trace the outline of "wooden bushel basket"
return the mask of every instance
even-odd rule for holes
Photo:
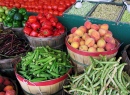
[[[16,70],[15,69],[15,74],[17,78],[17,79],[19,82],[25,94],[26,95],[50,95],[55,93],[59,91],[63,88],[64,83],[68,77],[68,75],[71,71],[71,68],[67,73],[60,77],[55,79],[45,81],[37,82],[30,82],[29,80],[25,79],[20,75],[18,74]]]
[[[68,37],[66,37],[65,41],[68,53],[70,56],[72,61],[73,61],[75,68],[74,66],[74,71],[77,73],[82,73],[84,71],[85,67],[87,67],[90,63],[91,65],[91,61],[89,57],[92,56],[94,58],[99,59],[100,57],[100,55],[108,57],[106,58],[109,59],[113,57],[117,54],[119,47],[120,43],[116,40],[117,45],[116,48],[110,51],[100,52],[89,52],[81,51],[72,47],[68,42],[68,40],[67,42]]]
[[[25,34],[25,35],[27,38],[29,42],[31,47],[34,48],[41,46],[50,46],[52,48],[58,49],[62,49],[64,44],[65,44],[64,41],[65,43],[65,39],[67,32],[64,32],[64,33],[58,36],[52,37],[43,38],[33,37],[29,36]]]

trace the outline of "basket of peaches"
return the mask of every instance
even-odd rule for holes
[[[1,76],[0,74],[0,95],[18,95],[18,89],[16,83],[11,79],[7,77]]]
[[[117,53],[120,45],[119,41],[114,38],[112,33],[109,29],[109,25],[107,24],[94,24],[89,21],[86,21],[83,26],[78,27],[74,27],[71,29],[71,33],[67,36],[65,41],[67,49],[68,52],[74,64],[79,70],[77,71],[82,71],[84,68],[86,66],[90,64],[91,64],[90,58],[89,57],[91,56],[95,58],[99,59],[101,55],[104,56],[109,59],[110,58],[114,57]]]

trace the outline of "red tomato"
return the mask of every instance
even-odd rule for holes
[[[49,10],[49,13],[52,14],[53,14],[53,10]]]
[[[38,20],[42,19],[44,16],[44,14],[40,13],[37,15]]]
[[[29,21],[31,23],[36,22],[37,21],[37,17],[35,16],[29,16],[28,22]]]
[[[63,26],[59,21],[56,25],[56,28],[60,29],[64,27]]]
[[[58,16],[58,11],[55,10],[53,13],[55,16]]]
[[[60,11],[58,15],[58,16],[62,16],[63,15],[63,11]]]
[[[39,22],[37,21],[32,23],[31,22],[31,26],[33,30],[38,31],[36,30],[40,29],[41,26]]]
[[[40,30],[40,34],[46,37],[50,36],[54,33],[50,30],[48,29],[42,29],[44,30]]]
[[[52,17],[53,17],[53,15],[49,13],[46,13],[45,15],[48,20]]]
[[[42,23],[48,21],[46,18],[47,17],[43,17],[40,19],[40,23]]]
[[[39,4],[38,7],[38,9],[42,9],[43,7],[43,6]]]
[[[57,4],[54,4],[52,7],[53,10],[57,10],[58,6]]]
[[[58,6],[58,11],[64,11],[65,9],[65,7],[61,5]]]
[[[50,22],[56,22],[57,24],[58,20],[57,17],[54,16],[50,18]]]
[[[38,35],[38,33],[37,32],[33,30],[30,34],[30,36],[35,37],[39,36]]]
[[[64,29],[60,29],[57,31],[61,34],[62,34],[66,31]]]
[[[69,2],[66,2],[67,7],[70,7],[71,6],[71,2],[67,1]]]
[[[44,9],[48,9],[46,4],[44,4],[43,7]]]
[[[49,9],[47,10],[49,10],[53,9],[52,8],[51,4],[50,6],[49,4],[47,8]]]
[[[43,12],[45,16],[48,12],[48,10],[45,10]]]
[[[32,31],[32,29],[28,27],[24,27],[23,32],[28,35],[30,35],[30,34]]]
[[[21,6],[21,4],[19,3],[15,3],[15,7],[20,8]]]
[[[64,5],[66,3],[64,1],[60,1],[59,4]]]

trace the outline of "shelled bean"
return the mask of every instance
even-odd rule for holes
[[[121,23],[122,22],[130,23],[130,14],[126,9],[121,19]]]
[[[117,60],[114,59],[116,58],[111,58],[110,60],[106,60],[108,59],[102,57],[101,60],[93,59],[95,58],[90,57],[92,63],[85,69],[83,74],[70,76],[70,84],[69,84],[63,87],[66,89],[66,88],[70,90],[67,91],[72,95],[129,95],[130,93],[130,85],[129,80],[130,82],[130,76],[126,73],[123,70],[123,69],[126,64],[127,63],[121,63],[120,65],[120,58]]]
[[[69,57],[65,52],[58,50],[53,49],[48,46],[44,47],[37,47],[34,51],[30,52],[27,53],[27,55],[21,58],[21,62],[19,64],[18,62],[17,68],[17,72],[21,75],[26,79],[27,79],[32,82],[35,82],[48,80],[57,78],[67,73],[70,68],[72,67],[69,60]]]
[[[69,8],[69,11],[65,14],[70,14],[82,16],[86,16],[89,11],[90,11],[95,4],[96,3],[83,2],[82,5],[82,7],[78,9],[74,7],[76,6],[74,4],[70,10]]]
[[[103,19],[108,20],[115,21],[117,18],[122,8],[122,6],[113,5],[109,4],[99,4],[95,10],[91,15],[91,17]]]

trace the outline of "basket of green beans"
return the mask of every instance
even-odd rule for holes
[[[44,47],[38,47],[33,51],[28,53],[26,56],[22,57],[20,62],[16,65],[16,69],[15,74],[18,80],[22,87],[25,92],[27,92],[31,94],[43,93],[47,93],[47,95],[50,94],[48,95],[55,93],[61,89],[62,89],[62,85],[63,85],[65,80],[67,79],[68,75],[71,71],[72,66],[69,60],[69,56],[64,52],[59,50],[53,49],[48,46]],[[30,88],[32,89],[29,89]]]
[[[124,67],[127,64],[125,63],[120,63],[121,56],[117,61],[115,57],[114,57],[108,60],[104,56],[99,60],[95,59],[91,57],[92,64],[89,65],[86,69],[83,74],[71,76],[70,79],[70,84],[69,84],[63,87],[66,89],[68,89],[67,92],[71,94],[69,95],[129,95],[130,93],[130,85],[129,80],[130,82],[130,77],[127,73],[123,71]]]

